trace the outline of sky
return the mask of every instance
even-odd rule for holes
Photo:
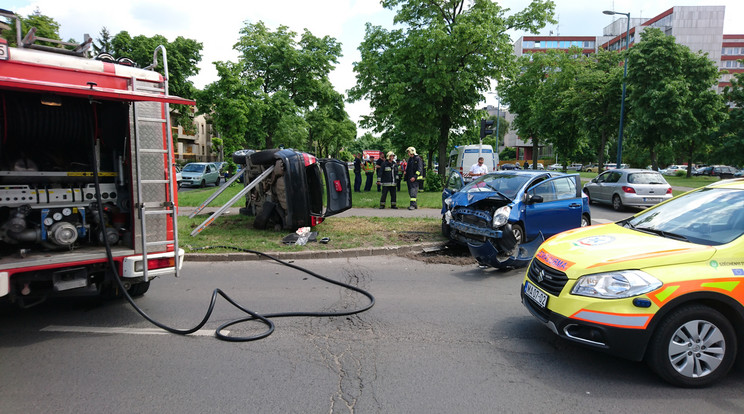
[[[161,34],[172,42],[178,35],[203,43],[202,58],[199,75],[190,78],[198,89],[216,80],[214,61],[237,61],[238,55],[232,48],[239,38],[239,30],[247,24],[262,21],[273,30],[282,24],[299,34],[306,28],[316,37],[331,36],[341,43],[343,55],[330,77],[337,91],[343,94],[356,84],[352,64],[361,58],[357,49],[363,39],[366,22],[393,29],[394,12],[381,7],[379,0],[273,0],[265,1],[247,0],[235,1],[214,0],[210,2],[191,0],[130,0],[122,1],[100,0],[93,2],[89,0],[4,0],[1,7],[26,17],[37,9],[43,14],[53,18],[60,23],[60,38],[82,40],[85,33],[97,40],[104,25],[111,35],[127,30],[131,36]],[[632,14],[631,18],[642,17],[649,18],[659,14],[674,6],[722,5],[726,7],[724,34],[744,34],[744,1],[740,0],[626,0],[555,0],[558,23],[546,26],[539,34],[581,35],[592,36],[602,35],[603,28],[613,22],[616,17],[602,14],[603,9]],[[367,102],[346,103],[347,112],[354,122],[370,112]],[[523,10],[529,4],[529,0],[505,0],[498,3],[511,10],[508,14]],[[486,94],[483,103],[496,105],[495,96]],[[510,32],[513,40],[529,33]]]

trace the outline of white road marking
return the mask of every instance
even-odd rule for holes
[[[93,327],[71,326],[65,326],[51,325],[41,329],[41,331],[52,332],[83,333],[121,334],[140,335],[167,335],[171,333],[159,328],[128,328],[106,327]],[[193,336],[214,336],[215,334],[214,330],[202,329],[188,335]],[[222,331],[222,334],[229,335],[229,331]]]

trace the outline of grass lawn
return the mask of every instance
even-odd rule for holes
[[[253,217],[238,215],[228,215],[222,216],[196,236],[190,236],[190,232],[209,216],[199,215],[194,218],[179,217],[178,221],[180,245],[188,252],[201,248],[211,247],[203,253],[216,253],[233,252],[237,250],[218,246],[227,246],[264,252],[282,252],[312,250],[327,250],[391,246],[402,246],[417,243],[446,241],[441,234],[441,219],[435,218],[351,217],[331,217],[312,229],[318,232],[317,238],[328,237],[331,241],[327,244],[311,242],[304,246],[286,245],[281,242],[282,238],[292,232],[286,231],[256,230],[253,226]]]

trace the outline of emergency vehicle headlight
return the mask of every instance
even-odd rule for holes
[[[626,298],[641,295],[654,290],[662,286],[662,282],[650,275],[640,270],[623,270],[618,271],[588,275],[583,276],[579,278],[572,289],[571,294],[606,299],[613,299]]]
[[[511,206],[503,206],[495,211],[493,218],[492,223],[493,228],[497,228],[501,227],[507,223],[509,216],[511,212]]]

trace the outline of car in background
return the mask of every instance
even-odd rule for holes
[[[517,170],[521,169],[519,165],[519,164],[506,163],[499,166],[500,170]]]
[[[541,163],[537,163],[537,168],[534,168],[534,167],[531,163],[528,167],[528,169],[533,170],[545,170],[544,165]]]
[[[684,172],[686,174],[687,170],[687,166],[685,165],[669,165],[666,169],[660,170],[661,173],[666,176],[676,176],[678,171]]]
[[[547,167],[547,170],[557,171],[558,170],[562,170],[563,167],[562,164],[556,163],[554,164],[552,164]]]
[[[612,169],[604,172],[584,185],[583,191],[589,198],[590,203],[598,203],[611,204],[614,210],[621,211],[627,206],[632,207],[649,207],[672,198],[672,188],[659,172],[642,169]]]
[[[215,186],[219,185],[220,176],[219,171],[214,163],[198,162],[186,164],[181,171],[182,181],[181,185],[204,187],[208,184],[214,184]]]
[[[177,164],[174,163],[173,166],[176,172],[176,176],[177,186],[180,188],[183,180],[181,170],[182,172],[182,167]]]
[[[445,236],[458,243],[467,246],[478,264],[500,268],[524,266],[528,263],[537,247],[545,238],[572,228],[587,226],[591,221],[588,199],[582,194],[579,175],[544,171],[522,170],[518,171],[500,171],[480,176],[465,186],[460,173],[453,172],[448,175],[442,195],[443,200],[442,215],[442,231]]]
[[[583,171],[586,172],[598,173],[599,171],[599,165],[595,163],[596,164],[587,165],[583,167]]]
[[[738,365],[744,363],[742,341],[744,329],[744,268],[744,180],[718,182],[679,196],[621,221],[562,233],[545,242],[531,263],[522,282],[521,296],[523,305],[553,332],[567,341],[635,361],[645,360],[653,371],[669,383],[684,387],[700,387],[708,385],[724,377],[738,357]]]
[[[726,179],[733,178],[735,173],[739,171],[734,167],[723,165],[711,165],[695,171],[693,175],[700,176],[713,176],[718,177],[722,179]]]

